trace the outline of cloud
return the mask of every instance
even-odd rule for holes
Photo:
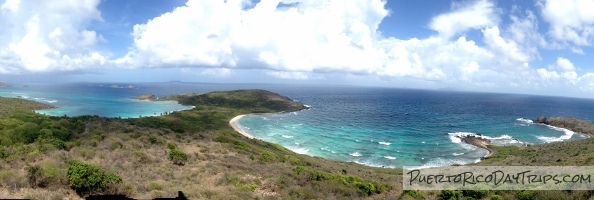
[[[102,37],[94,31],[85,29],[91,20],[102,20],[100,11],[96,9],[100,0],[85,0],[56,3],[52,1],[41,1],[37,2],[13,0],[7,0],[0,7],[0,50],[0,73],[13,73],[40,72],[58,70],[69,70],[85,68],[92,66],[105,64],[106,58],[91,49]]]
[[[490,27],[482,30],[484,37],[485,41],[492,51],[496,53],[498,58],[496,61],[503,67],[515,67],[513,68],[522,67],[527,67],[530,60],[530,56],[525,53],[521,48],[515,41],[509,40],[504,39],[501,35],[498,27]]]
[[[554,64],[549,65],[549,70],[542,68],[535,70],[538,78],[536,87],[549,92],[549,93],[570,94],[578,96],[585,96],[584,93],[593,92],[594,90],[594,73],[589,72],[582,75],[577,74],[575,71],[576,68],[570,60],[559,56]]]
[[[289,79],[302,80],[306,80],[310,79],[310,75],[306,73],[302,72],[292,72],[274,71],[270,71],[265,73],[268,75],[276,78],[283,79]]]
[[[450,38],[466,31],[473,29],[477,30],[486,27],[498,24],[498,18],[495,6],[490,0],[478,0],[472,4],[466,5],[460,5],[454,4],[457,8],[451,12],[439,15],[431,20],[429,27],[433,30],[437,31],[440,35],[446,38]]]
[[[594,0],[538,0],[538,6],[540,7],[543,18],[546,21],[550,24],[549,35],[554,39],[564,44],[570,44],[580,46],[590,46],[594,37],[594,12],[592,12],[592,8],[594,8]]]
[[[590,45],[593,33],[591,14],[583,9],[590,1],[571,1],[558,10],[553,9],[560,2],[540,0],[537,3],[546,22],[551,25],[547,37],[539,32],[539,17],[529,10],[523,12],[516,6],[509,12],[509,24],[500,24],[503,13],[492,0],[478,0],[452,4],[451,11],[433,17],[428,26],[435,34],[425,38],[402,39],[383,36],[378,28],[389,14],[384,0],[261,0],[256,3],[249,0],[188,0],[185,5],[136,25],[130,31],[134,42],[125,56],[112,59],[110,52],[98,52],[96,45],[104,41],[101,34],[89,28],[91,21],[102,21],[101,12],[96,9],[101,0],[84,0],[65,3],[6,0],[0,6],[0,54],[0,74],[73,70],[114,67],[127,68],[180,68],[182,73],[192,73],[198,76],[225,78],[253,69],[266,75],[281,79],[307,80],[322,79],[339,75],[354,77],[373,77],[385,84],[400,83],[408,81],[438,87],[507,91],[511,88],[527,91],[534,89],[547,92],[547,88],[571,87],[577,91],[590,91],[587,86],[594,85],[594,73],[578,74],[572,62],[561,56],[551,65],[531,66],[534,60],[540,59],[539,48],[554,49],[567,48],[575,52],[585,52],[580,48]]]
[[[290,7],[277,8],[281,1],[275,0],[261,1],[251,8],[247,7],[245,1],[234,0],[224,1],[201,1],[189,0],[186,5],[148,21],[146,24],[138,24],[134,26],[135,49],[122,59],[124,63],[139,66],[182,66],[242,68],[262,68],[276,70],[310,72],[325,72],[342,71],[366,74],[373,73],[373,68],[381,65],[383,51],[374,46],[376,39],[380,37],[377,29],[381,20],[389,13],[384,7],[385,2],[377,0],[371,1],[362,0],[340,1],[336,0],[314,1],[297,1]]]
[[[419,39],[402,40],[394,38],[383,38],[378,30],[379,23],[390,13],[384,8],[385,1],[354,0],[294,1],[289,5],[279,6],[282,2],[278,0],[261,1],[254,5],[249,5],[244,1],[199,1],[189,0],[186,5],[148,21],[146,24],[138,24],[134,26],[134,49],[126,56],[118,60],[120,64],[139,67],[153,67],[174,66],[209,68],[234,68],[265,69],[274,71],[267,74],[282,78],[303,79],[314,73],[331,73],[338,72],[347,74],[374,75],[386,78],[409,77],[434,81],[471,80],[473,74],[493,57],[491,53],[463,37],[453,41],[448,38],[434,37]],[[460,5],[450,13],[436,17],[435,22],[447,21],[451,26],[441,32],[448,35],[471,28],[479,28],[496,23],[493,2],[482,0],[472,4]],[[461,17],[469,17],[473,19],[482,14],[488,14],[475,22],[462,23]]]
[[[234,74],[233,70],[226,68],[214,68],[210,69],[204,69],[200,74],[200,75],[207,76],[212,76],[221,78],[225,78],[229,77]]]
[[[559,56],[555,64],[553,65],[549,65],[549,69],[565,71],[566,72],[571,72],[575,71],[575,68],[573,64],[570,60],[567,59]]]

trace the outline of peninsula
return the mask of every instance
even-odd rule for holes
[[[154,101],[160,99],[153,94],[145,94],[147,95],[143,95],[138,97],[132,98],[134,99],[141,100],[145,100]]]
[[[553,126],[560,128],[564,128],[574,132],[579,133],[586,134],[590,136],[594,136],[594,125],[592,122],[575,118],[576,117],[552,117],[548,118],[544,116],[540,116],[532,121],[535,123],[543,124]]]

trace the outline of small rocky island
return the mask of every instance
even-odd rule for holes
[[[2,82],[0,82],[0,87],[10,87],[10,85]]]

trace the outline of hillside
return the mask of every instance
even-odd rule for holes
[[[248,139],[233,131],[228,125],[228,121],[236,115],[258,112],[293,111],[303,109],[303,105],[280,95],[260,90],[244,90],[227,92],[216,92],[199,95],[179,95],[171,97],[187,105],[195,105],[195,109],[171,113],[163,116],[132,119],[105,118],[94,116],[68,117],[51,117],[23,111],[34,107],[20,106],[23,100],[13,98],[15,109],[3,107],[1,112],[7,113],[0,118],[0,197],[53,199],[65,197],[78,198],[91,194],[123,194],[135,198],[176,197],[178,191],[183,191],[187,197],[192,199],[295,198],[304,199],[353,198],[377,198],[396,197],[400,195],[401,170],[373,168],[353,163],[338,162],[294,153],[281,146],[257,140]]]

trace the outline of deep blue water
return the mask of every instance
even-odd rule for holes
[[[574,116],[585,119],[594,119],[594,100],[569,98],[506,94],[473,93],[358,87],[295,85],[229,84],[196,84],[168,83],[117,84],[121,86],[136,85],[138,89],[110,88],[111,84],[86,83],[82,84],[29,84],[27,88],[19,86],[0,89],[0,96],[18,96],[51,104],[60,108],[38,112],[51,115],[97,115],[111,117],[133,117],[153,115],[164,112],[189,108],[173,102],[153,102],[132,100],[133,97],[151,93],[160,96],[192,92],[199,93],[221,90],[246,89],[265,89],[282,94],[312,107],[311,109],[290,113],[276,114],[248,115],[239,121],[245,130],[257,138],[280,144],[299,153],[339,160],[356,162],[374,166],[396,167],[409,166],[440,166],[476,162],[487,151],[460,142],[454,135],[481,134],[498,144],[507,145],[519,145],[581,139],[585,136],[546,126],[529,123],[527,119],[535,118],[540,115],[553,116]]]

